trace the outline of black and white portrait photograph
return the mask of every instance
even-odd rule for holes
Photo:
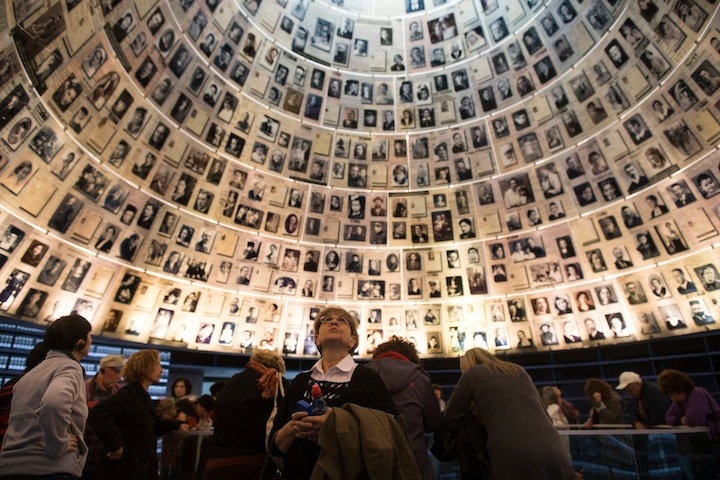
[[[707,199],[713,197],[720,192],[720,185],[714,173],[708,169],[693,177],[693,182],[703,198]]]
[[[335,25],[328,20],[323,18],[318,18],[316,24],[314,31],[310,39],[310,44],[314,47],[329,53],[335,32]]]
[[[489,24],[490,32],[494,41],[498,42],[510,34],[506,23],[504,18],[501,17]]]
[[[481,48],[488,44],[487,43],[483,30],[481,25],[466,31],[465,36],[465,40],[468,50],[472,52]]]
[[[556,11],[563,23],[567,24],[573,21],[577,15],[577,13],[571,4],[569,0],[563,0],[560,4]]]
[[[59,109],[64,112],[72,105],[83,92],[83,87],[79,80],[75,76],[74,74],[70,74],[60,85],[53,94],[52,98]]]
[[[557,76],[557,72],[549,56],[546,56],[542,58],[536,63],[532,65],[539,79],[541,84],[544,84]],[[519,92],[522,94],[522,90],[518,87]]]
[[[652,134],[644,120],[640,114],[632,115],[628,120],[622,122],[630,138],[635,145],[639,145],[652,137]]]
[[[691,156],[701,151],[702,147],[692,131],[683,120],[681,120],[669,126],[663,131],[665,136],[672,146],[679,152],[687,156]]]
[[[607,28],[613,19],[613,17],[602,2],[593,2],[593,4],[588,6],[585,17],[592,27],[598,32],[604,32]],[[615,5],[612,1],[611,5]]]
[[[627,54],[620,44],[620,43],[617,39],[613,39],[605,48],[605,51],[609,59],[616,69],[620,69],[628,60],[629,58]]]
[[[83,70],[88,78],[92,78],[95,74],[106,61],[108,56],[102,44],[100,44],[93,48],[85,58],[82,63]]]
[[[648,45],[646,49],[640,54],[640,59],[645,66],[656,79],[660,79],[669,71],[671,67],[670,63],[666,60],[657,48],[653,45]]]
[[[707,95],[711,97],[720,86],[720,73],[716,67],[708,60],[704,60],[692,74],[692,78],[695,82],[703,91]]]
[[[673,8],[673,13],[689,28],[694,32],[698,32],[707,18],[707,13],[696,3],[692,0],[677,0]]]
[[[177,41],[177,36],[173,28],[167,28],[158,38],[156,42],[156,47],[158,51],[163,58],[167,57]],[[202,52],[209,56],[216,44],[215,37],[212,33],[209,33],[199,47]],[[141,32],[133,42],[138,41],[145,41],[145,39],[138,40],[139,35],[145,35]]]
[[[683,31],[668,15],[664,15],[658,23],[654,30],[658,37],[661,43],[665,44],[669,51],[677,51],[687,37],[687,36]]]

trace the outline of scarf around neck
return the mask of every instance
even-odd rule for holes
[[[266,399],[274,397],[276,392],[279,380],[280,374],[276,369],[268,367],[256,361],[249,361],[246,368],[251,369],[258,373],[260,377],[257,382],[258,389],[262,391],[261,398]]]

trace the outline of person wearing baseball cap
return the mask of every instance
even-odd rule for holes
[[[662,394],[657,384],[648,380],[642,379],[640,375],[631,371],[624,371],[619,377],[619,383],[615,390],[623,390],[629,395],[635,399],[635,407],[633,417],[633,424],[636,429],[643,429],[654,426],[665,424],[665,414],[670,406],[670,399]]]
[[[122,371],[125,365],[125,358],[121,355],[107,355],[100,360],[98,372],[85,383],[88,407],[92,408],[101,401],[115,394],[121,387],[120,381],[122,377]],[[105,447],[89,424],[86,424],[85,434],[84,438],[88,447],[88,454],[82,477],[85,480],[95,480],[103,477],[97,472],[107,463]]]
[[[120,382],[122,375],[122,370],[125,365],[125,358],[121,355],[107,355],[100,360],[99,365],[99,369],[94,377],[86,381],[86,386],[87,400],[89,404],[94,404],[116,393],[120,388]]]

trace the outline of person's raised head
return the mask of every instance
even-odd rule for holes
[[[99,365],[100,370],[112,368],[121,371],[124,367],[126,362],[125,358],[121,355],[107,355],[100,360]]]
[[[337,306],[328,306],[319,311],[314,322],[314,330],[316,333],[316,341],[317,343],[322,324],[328,324],[335,322],[348,325],[353,342],[352,346],[349,347],[348,352],[351,353],[357,348],[359,342],[358,327],[358,320],[349,312],[342,308]],[[322,347],[318,344],[318,350],[322,355]]]
[[[172,396],[177,399],[191,394],[193,386],[189,379],[182,377],[175,380],[172,386]]]

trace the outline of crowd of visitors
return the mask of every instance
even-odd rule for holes
[[[101,359],[97,373],[86,381],[80,360],[91,351],[91,324],[78,314],[62,317],[48,326],[43,340],[28,354],[26,370],[0,388],[0,480],[120,479],[158,480],[157,439],[172,431],[212,430],[200,467],[206,480],[219,480],[243,478],[270,480],[281,470],[283,479],[376,478],[431,480],[437,478],[438,462],[458,458],[462,478],[575,480],[583,474],[573,471],[566,438],[561,437],[557,429],[629,426],[639,429],[674,426],[707,427],[716,449],[720,443],[720,406],[707,390],[695,384],[687,374],[670,368],[662,371],[655,382],[632,371],[622,372],[615,387],[600,378],[588,378],[583,389],[591,407],[583,424],[580,413],[555,384],[538,389],[522,366],[503,360],[481,348],[468,349],[460,359],[461,376],[447,403],[440,385],[431,383],[413,343],[395,336],[377,346],[369,363],[361,365],[352,358],[358,344],[358,319],[340,307],[326,307],[317,314],[314,324],[315,341],[320,357],[314,365],[288,382],[284,360],[276,351],[256,350],[242,372],[212,386],[209,394],[194,396],[191,380],[178,377],[169,389],[170,396],[154,404],[147,390],[164,374],[158,350],[139,350],[128,358],[111,354]],[[626,412],[627,403],[620,391],[630,397],[633,410]]]

